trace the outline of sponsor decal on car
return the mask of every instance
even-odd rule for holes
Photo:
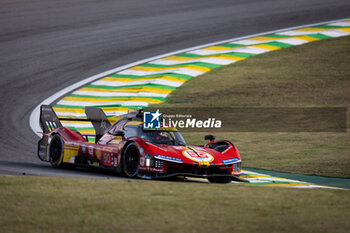
[[[195,161],[200,163],[207,162],[205,163],[210,162],[214,160],[214,157],[210,154],[209,153],[204,151],[190,150],[184,150],[182,153],[183,155],[189,159]]]
[[[121,155],[118,155],[117,161],[117,165],[120,164],[121,164]]]
[[[156,154],[155,157],[155,158],[168,161],[179,163],[183,163],[183,161],[181,159],[167,156],[161,155]]]
[[[144,157],[140,157],[140,164],[141,166],[145,166],[145,158]]]
[[[94,151],[93,146],[89,146],[88,149],[89,155],[92,156],[93,156],[93,149]]]
[[[99,159],[100,161],[101,157],[101,150],[100,149],[96,149],[96,151],[95,151],[97,159]]]
[[[225,164],[230,164],[240,161],[238,158],[232,158],[230,159],[222,160],[222,163]]]

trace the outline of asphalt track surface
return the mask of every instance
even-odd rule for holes
[[[38,137],[32,131],[29,125],[29,117],[32,110],[42,101],[56,92],[80,80],[113,68],[153,56],[212,42],[283,28],[350,17],[350,1],[346,0],[266,0],[146,0],[59,0],[1,0],[0,5],[0,168],[0,174],[16,174],[85,177],[116,177],[107,172],[97,172],[85,169],[73,170],[54,169],[39,160],[36,155]]]

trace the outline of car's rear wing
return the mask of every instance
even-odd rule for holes
[[[95,140],[95,142],[99,142],[98,141],[107,131],[111,126],[111,124],[107,118],[106,114],[104,113],[102,109],[93,107],[85,107],[85,114],[87,115],[87,119],[92,123],[96,133]]]
[[[93,107],[85,107],[85,114],[87,115],[87,119],[79,118],[59,118],[53,109],[50,105],[41,105],[40,118],[40,124],[42,129],[44,133],[48,133],[57,128],[63,126],[60,120],[73,121],[87,121],[91,122],[96,132],[95,136],[97,141],[102,137],[111,126],[111,124],[107,118],[106,114],[104,113],[102,109]]]

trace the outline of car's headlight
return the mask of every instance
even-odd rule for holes
[[[147,154],[143,157],[145,157],[145,166],[150,167],[151,167],[151,163],[153,159],[154,161],[154,159],[153,155],[149,154]]]
[[[147,167],[151,167],[161,169],[164,167],[165,162],[156,158],[152,155],[151,154],[147,154],[143,157],[145,157],[145,166]]]

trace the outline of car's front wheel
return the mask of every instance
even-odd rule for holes
[[[138,148],[134,143],[129,143],[131,144],[128,144],[124,151],[122,159],[123,169],[123,173],[128,177],[137,177],[139,170],[140,156]]]

